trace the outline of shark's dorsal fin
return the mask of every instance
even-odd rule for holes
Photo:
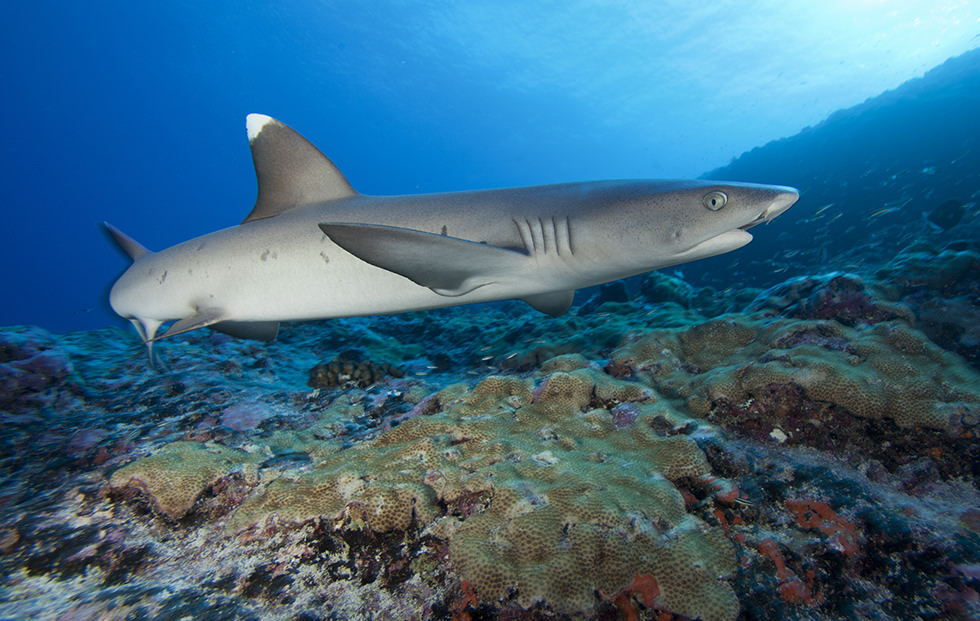
[[[248,135],[258,184],[258,193],[255,205],[243,223],[276,216],[294,207],[357,195],[355,191],[337,167],[312,144],[293,129],[270,117],[258,114],[250,114],[247,118]]]

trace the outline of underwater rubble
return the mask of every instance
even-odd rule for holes
[[[0,421],[3,441],[0,541],[0,618],[416,619],[704,619],[975,618],[980,616],[980,361],[977,338],[980,253],[967,243],[951,247],[910,246],[874,273],[831,272],[791,278],[768,289],[710,290],[664,274],[649,274],[634,291],[614,284],[560,319],[544,318],[517,303],[285,326],[277,343],[259,344],[201,331],[172,338],[160,345],[170,370],[153,373],[135,336],[117,328],[55,335],[33,326],[0,330]]]

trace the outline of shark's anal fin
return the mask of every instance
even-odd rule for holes
[[[255,205],[243,223],[276,216],[294,207],[308,204],[353,196],[357,194],[339,169],[311,143],[293,129],[270,117],[258,114],[250,114],[247,118],[247,129],[258,185],[258,193]]]
[[[365,262],[400,275],[443,296],[456,297],[497,281],[503,275],[518,271],[525,267],[530,257],[522,252],[461,239],[417,230],[390,226],[356,223],[320,223],[319,227],[337,245]]]
[[[562,292],[546,293],[523,297],[523,300],[535,309],[553,317],[557,317],[567,312],[573,302],[575,291],[560,291]]]
[[[229,335],[236,338],[270,342],[274,340],[278,333],[279,323],[275,321],[260,321],[252,322],[230,321],[224,321],[208,326],[214,330]]]

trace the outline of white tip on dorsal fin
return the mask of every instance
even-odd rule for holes
[[[255,206],[244,222],[276,216],[294,207],[357,195],[344,176],[330,160],[300,134],[279,121],[264,115],[252,114],[247,117],[248,136],[258,183],[258,194]]]
[[[248,115],[247,114],[246,123],[248,138],[250,144],[254,141],[265,125],[276,120],[266,115],[253,113]]]

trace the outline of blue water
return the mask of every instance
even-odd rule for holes
[[[937,7],[931,2],[862,6],[787,7],[780,3],[722,2],[703,8],[552,2],[304,3],[174,2],[151,4],[111,1],[9,3],[0,22],[3,140],[0,149],[5,221],[0,248],[6,302],[0,306],[0,325],[31,323],[57,331],[99,327],[118,321],[105,306],[106,288],[127,264],[101,236],[96,223],[108,220],[154,250],[240,221],[252,206],[255,186],[243,127],[246,113],[265,112],[297,128],[333,158],[360,192],[380,194],[427,192],[610,178],[694,177],[723,165],[745,151],[818,123],[832,112],[861,102],[977,45],[977,6]],[[798,167],[762,175],[771,183],[797,183]],[[761,238],[752,249],[765,253]]]
[[[246,502],[315,473],[338,450],[365,479],[406,481],[407,471],[434,492],[448,480],[486,481],[513,468],[529,511],[560,516],[540,487],[558,471],[576,474],[569,489],[614,490],[632,475],[659,487],[657,493],[609,499],[622,509],[598,530],[633,546],[639,532],[663,532],[665,547],[689,551],[662,515],[661,454],[636,450],[638,438],[698,445],[711,476],[670,478],[685,506],[683,523],[733,539],[740,567],[715,587],[733,589],[743,618],[980,618],[980,113],[980,7],[962,0],[723,1],[709,3],[445,1],[311,2],[40,2],[5,5],[0,22],[0,185],[2,189],[0,355],[0,618],[429,618],[514,616],[516,603],[473,591],[451,544],[453,526],[426,531],[421,511],[404,535],[373,536],[356,515],[332,532],[328,512],[296,529],[270,514],[266,527],[229,540],[224,520]],[[100,230],[106,220],[155,250],[240,222],[254,205],[256,187],[244,126],[248,112],[269,113],[319,145],[363,194],[403,194],[619,178],[697,177],[793,185],[802,198],[739,251],[580,293],[580,306],[554,320],[517,303],[285,325],[276,341],[263,345],[200,329],[160,342],[161,367],[153,371],[134,332],[106,307],[107,288],[129,264]],[[246,448],[263,463],[221,475],[175,525],[161,518],[154,492],[111,483],[117,472],[176,441],[209,451]],[[480,517],[496,498],[462,488],[439,499],[442,525]],[[663,575],[638,574],[618,594],[593,592],[599,618],[632,608]],[[372,446],[391,456],[398,473],[376,472]],[[174,464],[177,486],[211,469]],[[404,450],[368,442],[392,427]],[[566,603],[556,599],[526,613],[546,617]],[[344,381],[354,363],[377,382]],[[525,389],[494,396],[499,376]],[[573,569],[591,590],[592,566]],[[565,515],[553,534],[581,527]],[[438,430],[415,443],[419,429]]]

